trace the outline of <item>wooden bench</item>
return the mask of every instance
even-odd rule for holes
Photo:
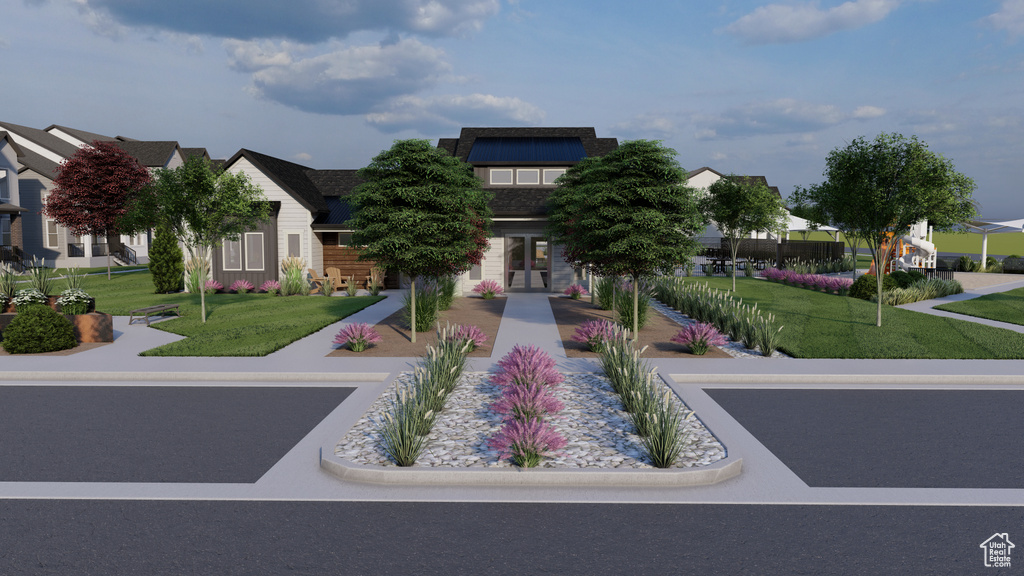
[[[147,326],[150,326],[150,316],[158,314],[162,315],[172,310],[176,315],[180,316],[178,310],[179,304],[162,304],[133,310],[130,312],[131,318],[130,316],[129,326],[133,323],[137,316],[145,319]]]

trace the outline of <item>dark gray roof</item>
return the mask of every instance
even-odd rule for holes
[[[579,137],[477,137],[468,158],[469,162],[475,164],[498,162],[525,163],[576,163],[588,156]]]
[[[133,156],[144,166],[151,168],[161,168],[166,167],[168,162],[176,151],[180,151],[179,144],[175,141],[114,141],[119,147]]]
[[[72,156],[78,149],[78,147],[60,138],[42,130],[37,129],[5,122],[0,122],[0,128],[16,134],[65,158]]]
[[[54,128],[58,129],[70,135],[87,144],[97,140],[102,141],[115,141],[116,138],[64,126],[55,124],[54,124],[43,130],[48,132]]]
[[[504,127],[502,128],[462,128],[459,139],[440,139],[438,145],[464,161],[468,161],[470,153],[477,138],[578,138],[588,156],[602,156],[618,147],[617,138],[597,138],[595,129],[591,127],[566,127],[544,128]]]
[[[488,192],[494,192],[494,198],[488,203],[496,218],[507,217],[544,217],[547,212],[547,200],[552,191],[551,188],[541,189],[516,187],[518,188],[488,188]]]
[[[314,171],[308,167],[246,149],[242,149],[226,162],[226,166],[232,166],[239,158],[244,157],[262,171],[273,181],[284,190],[290,194],[314,215],[330,212],[324,197],[309,177],[309,173]]]
[[[324,197],[336,197],[347,196],[355,187],[365,181],[357,175],[357,170],[351,169],[336,169],[334,170],[307,170],[307,176],[314,185]]]
[[[744,185],[750,186],[757,185],[763,185],[769,188],[775,195],[781,199],[781,195],[778,187],[768,185],[767,179],[763,176],[752,176],[734,175],[730,177]]]
[[[19,170],[19,174],[28,168],[51,180],[56,179],[58,164],[46,158],[31,150],[23,149],[22,154],[18,157],[18,161],[24,168]]]
[[[181,148],[182,155],[186,160],[192,157],[196,156],[210,160],[209,152],[204,148]]]

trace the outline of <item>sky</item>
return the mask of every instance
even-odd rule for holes
[[[243,147],[317,168],[361,168],[396,139],[457,137],[462,126],[593,126],[599,137],[660,140],[678,152],[678,161],[686,171],[708,166],[722,173],[763,175],[786,196],[796,187],[821,182],[827,154],[858,137],[872,138],[885,131],[917,136],[976,182],[982,216],[992,219],[1024,218],[1024,0],[920,0],[645,2],[516,0],[215,0],[0,0],[0,120],[40,128],[60,124],[102,134],[148,140],[176,140],[184,147],[206,147],[214,158],[227,158]]]

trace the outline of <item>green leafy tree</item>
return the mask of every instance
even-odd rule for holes
[[[806,197],[830,224],[842,230],[849,230],[865,241],[880,272],[889,269],[890,251],[880,249],[892,236],[902,234],[912,225],[926,218],[936,230],[954,230],[958,224],[977,216],[972,196],[975,185],[972,179],[956,171],[951,161],[929,150],[926,144],[915,137],[907,138],[902,135],[881,133],[872,142],[859,137],[844,148],[835,148],[826,158],[825,182],[807,188]],[[883,273],[876,275],[878,299],[876,325],[881,327]]]
[[[808,198],[809,189],[797,186],[793,194],[789,196],[790,207],[790,213],[794,215],[807,220],[812,230],[816,230],[827,222],[827,217],[820,212],[819,207]],[[838,229],[849,248],[855,263],[853,273],[856,274],[856,260],[861,240],[856,232],[848,229]],[[806,240],[807,232],[801,232],[802,237]]]
[[[640,279],[659,273],[670,273],[695,255],[701,247],[695,238],[704,228],[706,221],[698,206],[695,191],[685,186],[685,175],[675,158],[676,152],[656,141],[638,140],[623,142],[617,149],[602,157],[589,157],[569,169],[558,181],[559,187],[550,195],[547,231],[553,242],[562,245],[564,259],[576,268],[591,267],[594,273],[603,276],[629,275],[632,279],[634,314],[633,331],[637,335]]]
[[[438,277],[462,274],[481,261],[488,244],[492,213],[488,204],[493,195],[483,189],[471,166],[424,140],[397,140],[390,149],[383,151],[357,173],[366,181],[356,188],[349,197],[353,210],[353,243],[363,247],[358,258],[373,261],[388,271],[407,274],[411,279],[412,342],[416,342],[416,282],[419,277]]]
[[[156,293],[166,293],[177,292],[183,289],[184,267],[184,256],[176,237],[169,227],[161,225],[156,228],[154,239],[149,251],[149,266]]]
[[[175,169],[158,169],[153,184],[138,195],[120,224],[125,230],[138,231],[164,225],[184,244],[190,256],[205,261],[209,258],[211,250],[221,245],[224,240],[237,240],[243,232],[252,230],[259,224],[268,220],[270,207],[259,186],[253,184],[244,173],[233,174],[213,168],[206,158],[192,157]],[[205,290],[200,290],[202,322],[206,323]]]
[[[732,263],[732,290],[736,291],[736,261],[742,240],[752,233],[761,231],[779,233],[785,226],[788,216],[780,198],[765,185],[736,175],[728,175],[717,180],[707,188],[707,193],[700,199],[700,206],[703,211],[729,241]]]

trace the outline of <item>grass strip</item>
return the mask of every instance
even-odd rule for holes
[[[991,294],[969,300],[944,304],[933,307],[940,310],[1019,325],[1024,325],[1024,287],[1004,292]]]
[[[738,278],[736,296],[746,304],[757,304],[759,309],[776,315],[776,324],[784,327],[781,336],[780,349],[789,355],[800,358],[933,359],[1024,359],[1024,334],[962,320],[940,317],[898,308],[883,306],[882,327],[875,327],[876,305],[871,302],[772,283],[760,279]],[[708,282],[711,287],[729,290],[730,278],[696,278],[691,281]]]

